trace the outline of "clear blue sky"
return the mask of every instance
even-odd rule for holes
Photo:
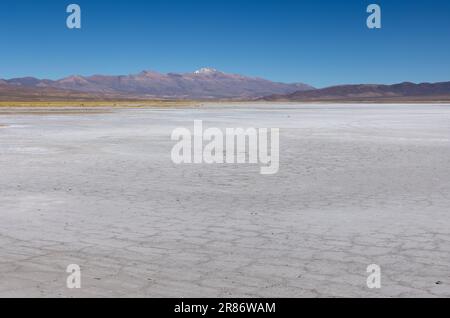
[[[450,81],[450,0],[444,0],[265,0],[75,0],[0,0],[0,78],[27,76],[56,79],[72,74],[88,75],[97,74],[128,74],[146,70],[165,72],[189,72],[204,66],[211,66],[223,71],[263,77],[273,80],[288,82],[305,82],[318,87],[346,83],[391,83],[405,81]],[[370,31],[366,26],[366,6],[371,3],[381,4],[383,29]],[[70,30],[66,28],[66,5],[76,3],[82,7],[82,30]]]

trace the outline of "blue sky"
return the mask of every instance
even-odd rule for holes
[[[148,70],[164,72],[189,72],[204,66],[214,67],[223,71],[261,77],[283,82],[304,82],[319,87],[347,83],[391,83],[405,81],[450,81],[450,0],[298,0],[294,1],[280,0],[109,0],[0,0],[0,78],[28,76],[56,79],[72,74],[88,75],[97,74],[128,74]],[[370,31],[366,26],[366,6],[372,3],[381,4],[383,29]],[[72,2],[82,7],[82,30],[67,30],[65,7]]]

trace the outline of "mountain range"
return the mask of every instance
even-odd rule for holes
[[[192,73],[173,73],[163,74],[151,71],[144,71],[138,74],[118,76],[97,75],[91,76],[71,76],[58,80],[39,79],[30,77],[0,80],[0,97],[10,96],[27,95],[37,96],[42,95],[62,96],[66,94],[70,96],[89,96],[101,98],[116,98],[179,99],[253,99],[272,94],[288,94],[300,91],[309,90],[315,88],[302,83],[289,84],[269,81],[265,79],[225,73],[212,68],[203,68]]]
[[[82,76],[70,76],[59,80],[39,79],[32,77],[17,78],[0,80],[0,100],[6,101],[27,100],[71,100],[164,99],[219,100],[285,101],[304,102],[363,102],[450,101],[450,82],[430,83],[422,83],[418,84],[407,82],[391,85],[368,84],[348,85],[342,85],[316,89],[309,85],[301,83],[290,84],[270,81],[265,79],[225,73],[212,68],[203,68],[191,73],[170,73],[166,74],[150,71],[144,71],[137,74],[117,76],[104,75]]]
[[[398,84],[390,85],[364,84],[356,85],[342,85],[306,91],[298,91],[290,94],[280,95],[275,95],[267,96],[260,99],[267,101],[274,101],[319,102],[365,102],[386,102],[419,101],[450,101],[450,82],[428,83],[423,83],[417,84],[408,82]]]

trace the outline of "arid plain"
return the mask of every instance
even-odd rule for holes
[[[204,105],[200,107],[153,109],[98,109],[94,111],[63,111],[2,109],[0,119],[0,296],[49,297],[247,297],[389,297],[450,296],[450,105],[440,104],[392,105],[265,104]],[[169,138],[175,127],[191,128],[194,120],[203,120],[205,126],[222,128],[233,127],[280,128],[280,169],[278,175],[261,176],[258,165],[174,165],[170,156],[174,142]],[[77,263],[82,269],[82,288],[73,290],[66,287],[66,267]],[[368,289],[366,267],[377,263],[381,268],[381,289]]]

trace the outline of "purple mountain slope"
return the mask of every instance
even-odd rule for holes
[[[259,78],[255,78],[234,74],[228,74],[209,68],[204,68],[192,73],[171,73],[165,74],[149,71],[144,71],[138,74],[122,76],[113,76],[97,75],[85,77],[81,76],[72,76],[55,81],[49,80],[42,80],[30,77],[2,80],[7,85],[24,88],[48,88],[82,92],[86,93],[119,94],[126,96],[153,98],[175,98],[198,99],[245,99],[262,97],[272,94],[288,94],[300,91],[311,90],[315,88],[305,84],[291,84],[279,83]]]
[[[307,91],[300,91],[290,94],[274,95],[266,96],[261,100],[272,101],[385,101],[419,101],[423,100],[446,101],[450,100],[450,82],[426,83],[417,84],[408,82],[391,85],[366,84],[356,85],[342,85]]]

